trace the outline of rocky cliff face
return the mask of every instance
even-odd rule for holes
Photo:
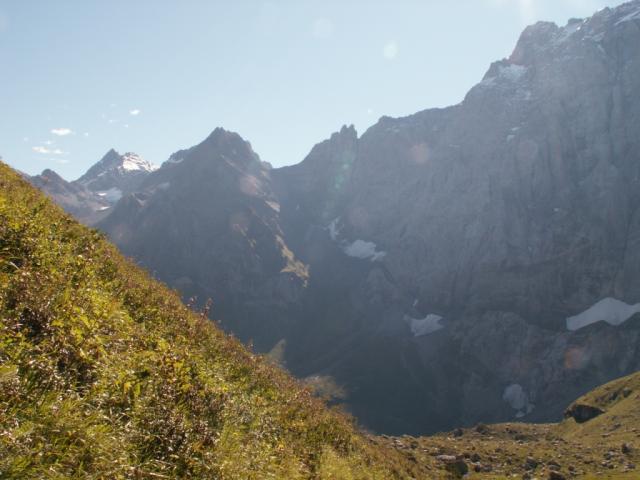
[[[288,347],[289,366],[301,376],[319,372],[333,376],[348,389],[351,408],[365,423],[383,430],[410,432],[447,428],[457,423],[504,420],[514,417],[541,420],[559,418],[564,404],[597,383],[639,369],[638,333],[640,238],[639,222],[640,128],[640,1],[605,10],[586,20],[571,20],[564,28],[544,22],[525,29],[511,57],[495,63],[459,106],[422,112],[402,119],[383,118],[359,139],[342,132],[316,147],[301,164],[272,172],[282,192],[283,220],[290,244],[311,269],[310,287],[324,299],[336,299],[329,308],[321,301],[311,311],[323,313],[301,321],[303,332],[314,331],[313,341],[306,341],[302,331]],[[314,330],[335,333],[333,342]]]
[[[500,411],[501,403],[534,420],[551,418],[571,396],[603,379],[640,368],[635,318],[620,326],[594,325],[568,333],[566,321],[605,298],[614,298],[632,306],[640,301],[638,268],[640,260],[639,185],[640,165],[640,2],[632,2],[614,10],[605,9],[586,21],[572,21],[563,28],[543,22],[526,29],[511,57],[492,65],[482,82],[471,90],[461,105],[442,110],[429,110],[401,119],[384,118],[361,137],[352,170],[349,192],[340,214],[338,229],[349,239],[365,239],[387,253],[381,262],[390,280],[387,295],[403,297],[409,326],[418,324],[429,315],[443,316],[438,329],[411,342],[422,359],[417,363],[430,374],[417,376],[418,383],[444,368],[455,372],[449,383],[430,386],[450,392],[461,417],[470,422],[483,418],[504,419],[510,410]],[[593,320],[605,320],[619,313],[602,308]],[[434,361],[429,352],[446,344],[448,352]]]
[[[68,212],[87,225],[93,225],[107,216],[110,212],[110,208],[125,195],[136,191],[146,176],[157,168],[136,154],[129,152],[121,155],[112,148],[101,160],[94,165],[80,178],[69,183],[53,171],[49,169],[44,170],[42,174],[27,178],[32,184],[42,190]]]
[[[28,181],[44,192],[66,211],[74,216],[88,224],[93,223],[105,214],[110,205],[107,200],[96,195],[82,186],[65,180],[55,172],[49,169],[45,169],[41,174],[31,177],[25,175]]]
[[[158,170],[147,177],[140,186],[140,191],[122,199],[108,218],[99,224],[125,253],[133,256],[160,278],[181,291],[186,298],[195,297],[197,305],[210,298],[215,300],[213,315],[226,320],[224,326],[246,339],[254,339],[257,347],[263,349],[271,346],[282,337],[282,331],[293,318],[295,300],[306,284],[307,267],[297,260],[285,242],[279,223],[279,203],[271,188],[270,167],[259,159],[248,144],[238,135],[219,128],[200,144],[186,151],[177,152]]]
[[[574,21],[563,29],[543,22],[525,30],[511,58],[496,63],[459,106],[440,111],[425,111],[404,119],[384,119],[362,137],[352,177],[352,195],[345,209],[345,226],[352,236],[372,239],[389,250],[385,263],[402,284],[417,286],[416,297],[434,311],[448,312],[463,305],[481,310],[501,306],[552,327],[599,296],[623,297],[635,303],[639,289],[630,272],[637,269],[639,258],[629,243],[636,239],[638,196],[638,129],[640,61],[638,19],[628,16],[638,8],[637,2],[613,11],[603,11],[585,22]],[[354,222],[347,218],[352,211],[365,220]]]
[[[465,424],[522,418],[530,421],[559,419],[567,403],[600,383],[640,368],[640,152],[640,0],[612,9],[603,9],[588,20],[573,20],[563,27],[543,22],[525,29],[511,57],[495,63],[460,104],[396,119],[384,117],[359,138],[354,129],[346,127],[315,147],[300,165],[270,170],[238,135],[218,129],[200,145],[175,153],[159,170],[147,175],[132,195],[126,195],[100,225],[122,249],[188,297],[214,298],[213,316],[245,340],[253,339],[258,349],[266,352],[276,344],[286,365],[300,377],[332,378],[348,407],[367,427],[391,433],[423,433]]]

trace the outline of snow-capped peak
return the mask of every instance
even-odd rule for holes
[[[145,160],[137,154],[130,152],[126,152],[121,158],[121,167],[126,171],[144,171],[151,172],[157,169],[158,167]]]
[[[100,161],[95,164],[81,177],[76,182],[94,192],[104,192],[116,187],[120,191],[127,193],[135,189],[146,175],[156,170],[158,167],[147,161],[135,153],[128,152],[121,156],[116,150],[110,149]]]

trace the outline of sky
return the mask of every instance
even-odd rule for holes
[[[31,175],[50,167],[69,180],[77,178],[109,150],[132,151],[159,165],[173,152],[197,144],[218,126],[240,133],[266,162],[279,166],[300,162],[313,146],[344,125],[354,124],[360,135],[383,115],[404,116],[424,109],[458,104],[494,61],[510,55],[524,26],[539,20],[550,20],[564,26],[569,18],[589,16],[600,8],[615,6],[625,2],[606,0],[189,0],[174,1],[146,0],[0,0],[0,154],[7,163]]]

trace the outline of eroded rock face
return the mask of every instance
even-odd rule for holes
[[[472,89],[461,104],[450,108],[424,111],[402,119],[383,118],[351,146],[337,141],[322,144],[300,165],[289,169],[299,172],[323,171],[325,184],[344,186],[330,197],[331,205],[324,216],[303,210],[312,225],[303,229],[300,221],[283,210],[291,240],[311,266],[311,285],[322,283],[331,292],[330,279],[344,276],[330,245],[321,245],[309,232],[320,223],[336,249],[349,242],[366,242],[385,255],[363,259],[358,266],[364,271],[350,282],[348,302],[323,316],[340,316],[343,328],[359,317],[364,319],[346,329],[359,339],[344,353],[320,346],[326,361],[309,367],[302,352],[296,354],[296,342],[289,342],[289,364],[307,374],[307,367],[329,372],[351,389],[351,409],[367,424],[386,431],[421,432],[481,421],[498,421],[516,417],[538,420],[558,419],[569,401],[602,381],[640,368],[638,320],[634,316],[615,328],[599,322],[568,333],[566,320],[610,296],[631,306],[639,302],[640,222],[640,95],[640,1],[605,10],[584,21],[573,21],[564,27],[542,22],[526,29],[510,58],[492,64],[483,81]],[[441,318],[428,335],[415,336],[415,325],[420,319]],[[315,204],[327,205],[327,196],[311,195]],[[316,168],[319,151],[325,155],[325,169]],[[335,169],[347,155],[339,147],[356,156]],[[284,168],[273,175],[290,176]],[[368,368],[378,373],[367,378]]]
[[[350,197],[344,209],[345,234],[374,241],[389,253],[384,262],[399,283],[417,289],[417,297],[434,309],[490,309],[516,312],[532,322],[552,328],[563,328],[563,318],[609,294],[636,303],[640,295],[639,278],[631,271],[637,270],[640,254],[633,246],[638,237],[640,121],[638,117],[640,76],[639,19],[620,22],[638,3],[623,9],[601,12],[588,21],[559,28],[552,24],[538,24],[525,30],[511,58],[494,64],[480,84],[473,88],[461,105],[443,110],[430,110],[402,119],[384,119],[362,136],[353,168]]]
[[[492,64],[483,80],[457,106],[420,112],[405,118],[383,118],[360,137],[348,126],[316,146],[301,164],[276,170],[262,163],[239,136],[219,129],[200,145],[175,153],[160,169],[145,176],[134,194],[124,196],[101,226],[121,248],[186,296],[214,299],[213,316],[245,340],[252,339],[261,352],[279,344],[280,358],[299,377],[328,376],[345,392],[346,405],[365,426],[382,432],[420,434],[466,425],[522,418],[533,421],[558,420],[571,400],[605,381],[640,368],[640,253],[640,0],[561,27],[544,22],[525,29],[511,57]],[[566,322],[582,313],[589,312],[588,321]],[[609,318],[593,318],[604,310]]]
[[[138,192],[125,197],[116,205],[112,214],[99,225],[125,253],[134,257],[160,279],[180,290],[185,299],[195,298],[195,305],[201,305],[209,298],[214,300],[213,317],[225,319],[224,326],[245,340],[252,340],[260,351],[269,348],[282,338],[295,313],[295,304],[305,286],[308,275],[306,265],[298,261],[285,242],[279,223],[279,203],[271,189],[270,167],[259,159],[248,143],[237,134],[218,128],[198,146],[174,154],[162,167],[145,178]]]
[[[377,358],[368,358],[374,340],[354,326],[363,360],[335,353],[323,366],[352,389],[352,408],[360,418],[383,430],[438,429],[442,423],[506,420],[515,416],[535,420],[558,419],[570,400],[600,382],[640,368],[637,319],[632,318],[617,327],[597,323],[571,333],[566,331],[566,320],[610,296],[631,306],[640,302],[640,193],[640,2],[633,2],[613,10],[605,9],[586,21],[573,21],[563,28],[545,22],[527,28],[510,58],[494,63],[481,83],[472,89],[462,103],[451,108],[424,111],[402,119],[383,118],[357,141],[354,160],[348,163],[347,180],[323,226],[334,243],[361,241],[370,243],[385,256],[361,263],[364,272],[351,290],[351,306],[338,313],[347,324],[359,311],[375,338],[390,335],[377,354],[393,373],[380,366],[375,387],[363,380],[367,368],[378,368]],[[392,326],[431,316],[445,319],[430,335],[401,338]],[[514,409],[505,390],[516,384],[523,400]],[[325,163],[331,167],[341,155],[332,150]],[[290,364],[301,365],[304,359],[292,352]],[[375,408],[374,397],[389,410]],[[320,259],[322,248],[314,247],[314,255]],[[385,306],[372,307],[382,297]]]

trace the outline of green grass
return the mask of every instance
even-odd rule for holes
[[[239,342],[221,332],[213,323],[183,306],[176,293],[164,287],[123,257],[97,232],[79,225],[5,165],[0,163],[0,478],[41,479],[83,478],[104,479],[212,478],[217,479],[288,479],[307,478],[350,479],[427,478],[424,470],[402,453],[358,432],[349,416],[327,409],[310,391],[271,363],[247,351]]]
[[[581,425],[570,419],[557,424],[533,425],[516,423],[495,425],[421,438],[372,437],[359,432],[350,417],[327,408],[310,390],[275,366],[276,362],[249,353],[239,342],[223,333],[203,315],[194,314],[180,302],[178,295],[155,281],[125,258],[97,232],[78,224],[0,162],[0,479],[147,479],[180,478],[234,479],[335,479],[452,478],[437,457],[443,454],[461,456],[470,467],[469,479],[546,478],[556,462],[566,478],[605,479],[640,479],[640,447],[640,373],[610,382],[577,401],[603,409],[605,413]],[[525,469],[527,456],[537,460],[536,468]],[[336,388],[317,379],[321,390]],[[621,452],[624,443],[631,445],[631,452]]]

